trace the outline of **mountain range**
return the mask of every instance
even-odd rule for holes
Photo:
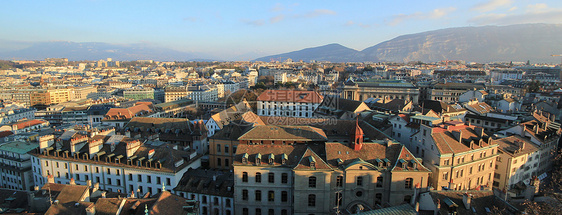
[[[356,62],[360,61],[383,62],[408,62],[413,61],[432,62],[446,60],[461,60],[472,62],[517,61],[548,62],[559,62],[559,59],[550,55],[562,53],[562,24],[522,24],[520,25],[500,26],[464,27],[444,29],[400,36],[367,48],[361,51],[348,48],[338,44],[333,44],[275,55],[255,59],[259,61],[282,60],[289,58],[295,61],[302,60],[328,60],[334,62]]]
[[[552,57],[553,54],[562,54],[562,24],[521,24],[519,25],[468,27],[450,28],[405,35],[400,36],[377,44],[360,51],[346,47],[336,43],[294,51],[286,53],[257,58],[256,61],[283,61],[289,58],[295,61],[302,60],[308,62],[312,60],[319,61],[344,62],[409,62],[413,61],[432,62],[444,60],[463,60],[468,62],[525,61],[529,60],[534,63],[549,62],[560,62],[558,58]],[[96,60],[108,58],[124,61],[146,59],[165,61],[222,60],[205,53],[187,52],[164,48],[155,47],[144,44],[132,44],[122,45],[94,42],[82,43],[58,41],[52,42],[36,42],[24,48],[6,51],[0,50],[0,59],[24,59],[37,60],[47,58],[65,57],[71,60]],[[247,59],[250,55],[255,57],[256,53],[249,53],[238,59]]]

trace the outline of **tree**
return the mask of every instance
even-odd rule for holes
[[[540,88],[541,84],[540,86],[540,81],[536,80],[534,81],[532,81],[528,83],[527,88],[527,92],[532,93],[534,93],[539,92]]]

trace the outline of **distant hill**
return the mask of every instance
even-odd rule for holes
[[[256,59],[256,61],[263,61],[268,62],[272,60],[283,61],[290,57],[294,61],[302,60],[306,62],[313,60],[320,61],[343,62],[352,62],[362,58],[359,51],[343,46],[339,44],[329,44],[323,46],[308,48],[300,50],[282,54],[263,57]]]
[[[548,24],[523,24],[521,25],[452,28],[407,35],[400,36],[365,49],[362,51],[366,60],[377,59],[384,61],[404,62],[413,61],[431,62],[445,60],[461,60],[479,62],[502,61],[516,61],[547,62],[560,62],[557,58],[551,57],[552,54],[562,54],[562,25]]]
[[[148,59],[163,61],[174,61],[172,60],[184,61],[200,59],[212,59],[212,56],[199,53],[188,53],[165,48],[158,48],[140,44],[118,45],[105,43],[91,42],[81,43],[61,41],[55,41],[53,42],[44,42],[34,43],[29,47],[18,50],[4,52],[0,52],[0,59],[7,59],[41,60],[47,58],[67,58],[70,60],[97,60],[109,58],[116,60],[124,61]]]
[[[559,58],[550,56],[554,54],[562,54],[562,24],[522,24],[520,25],[469,27],[451,28],[406,35],[403,35],[367,48],[359,52],[337,44],[333,44],[276,55],[259,58],[255,60],[266,61],[290,58],[295,61],[302,60],[325,60],[335,62],[369,61],[376,62],[382,61],[401,62],[419,61],[430,62],[445,60],[462,60],[473,62],[515,61],[548,62],[560,62]]]

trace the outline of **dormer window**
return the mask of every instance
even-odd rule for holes
[[[271,154],[269,154],[268,160],[269,160],[268,164],[269,162],[269,165],[273,165],[274,163],[274,156],[271,152]]]
[[[338,158],[337,161],[338,165],[342,165],[343,164],[343,160],[340,158]]]
[[[256,156],[255,161],[256,165],[260,165],[261,163],[261,155],[259,152]]]
[[[242,163],[247,164],[248,160],[248,154],[246,153],[244,153],[242,157]]]
[[[314,170],[316,169],[316,162],[314,157],[310,156],[309,157],[310,168]]]
[[[376,161],[378,167],[381,168],[383,167],[383,161],[377,158],[375,161]]]
[[[282,157],[282,165],[286,165],[287,164],[288,156],[285,154],[283,154]]]

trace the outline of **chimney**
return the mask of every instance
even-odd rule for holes
[[[418,200],[415,205],[415,210],[418,214],[419,212],[420,205]]]
[[[99,182],[97,182],[94,184],[94,188],[92,189],[92,193],[98,190],[99,190]]]
[[[106,196],[107,192],[103,191],[102,193],[101,191],[101,198],[106,198]]]
[[[535,124],[533,128],[533,132],[536,134],[538,134],[538,132],[539,126]]]
[[[55,183],[54,178],[54,176],[52,175],[48,175],[47,178],[47,182],[50,183]]]
[[[86,215],[95,215],[95,204],[92,204],[85,209],[86,213]]]
[[[73,178],[71,178],[69,184],[72,185],[76,185],[75,179]]]
[[[86,184],[90,189],[92,186],[92,181],[91,180],[87,180],[86,183]]]
[[[130,198],[135,198],[135,196],[134,191],[131,191]]]
[[[40,189],[39,186],[34,186],[34,191],[38,191]]]
[[[465,209],[470,210],[470,208],[472,196],[465,192],[463,195],[463,203],[465,207]]]

